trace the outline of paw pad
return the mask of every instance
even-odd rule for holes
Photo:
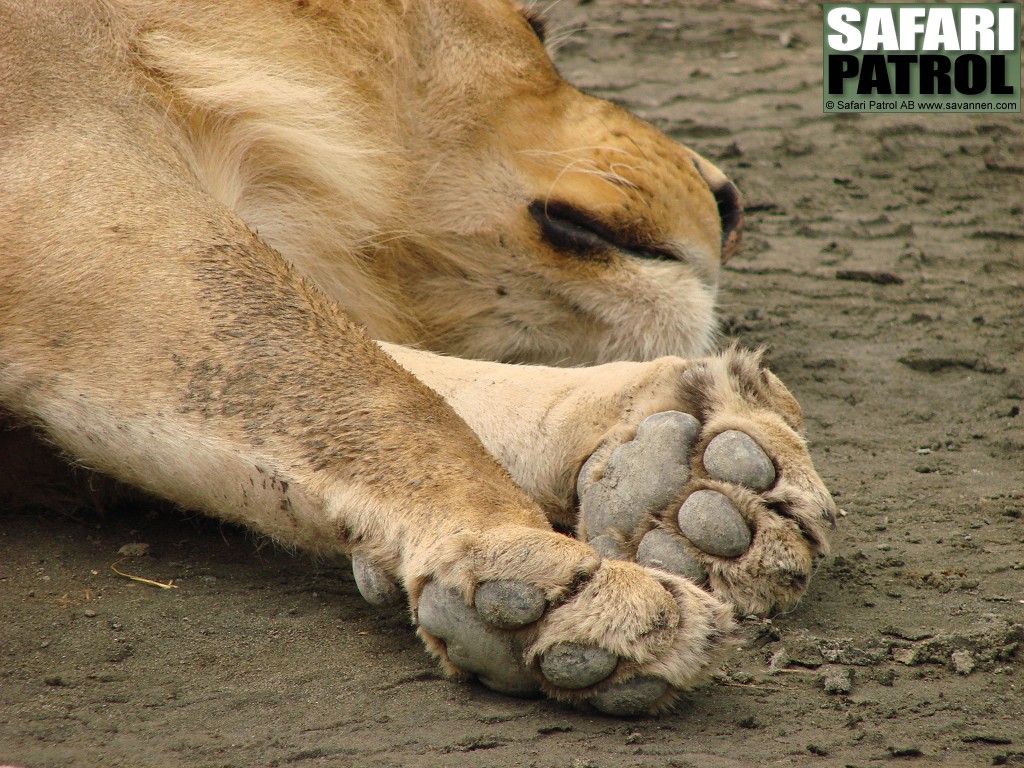
[[[765,615],[794,606],[805,591],[815,558],[828,549],[826,525],[833,522],[834,502],[813,467],[800,431],[799,407],[778,381],[760,367],[756,358],[731,353],[694,365],[684,365],[682,380],[683,401],[701,415],[700,420],[679,410],[656,413],[640,422],[632,438],[620,443],[616,433],[598,447],[582,467],[577,480],[580,534],[606,560],[625,560],[680,576],[729,602],[737,612]]]
[[[699,490],[689,496],[679,510],[677,517],[680,532],[693,544],[706,553],[722,557],[736,557],[744,553],[749,547],[752,541],[751,534],[746,524],[729,499],[720,493],[709,490]]]
[[[603,649],[572,643],[559,643],[544,654],[540,664],[541,670],[547,680],[558,687],[573,690],[589,687],[607,678],[615,669],[619,661],[615,655]]]
[[[566,599],[543,604],[541,617],[515,628],[501,628],[485,619],[480,606],[489,611],[503,602],[492,615],[532,618],[541,602],[541,589],[518,579],[492,580],[479,583],[469,604],[463,592],[431,578],[421,588],[416,613],[422,636],[451,669],[476,676],[482,684],[498,692],[521,697],[544,693],[564,701],[593,705],[597,710],[614,715],[639,715],[650,711],[683,690],[703,680],[727,647],[732,625],[729,608],[691,583],[662,572],[648,571],[629,563],[606,561]],[[518,610],[525,603],[530,611]]]
[[[721,433],[711,440],[705,451],[703,459],[705,467],[710,476],[718,480],[744,486],[756,492],[767,490],[775,483],[776,473],[774,465],[759,445],[746,433],[735,430],[730,430]]]
[[[507,624],[510,616],[520,623],[512,626],[521,626],[539,619],[546,607],[541,591],[532,585],[512,580],[486,582],[477,588],[473,607],[467,606],[456,591],[432,581],[423,586],[418,608],[418,623],[429,633],[444,642],[449,661],[464,671],[476,674],[482,683],[493,690],[513,696],[533,696],[540,688],[523,661],[523,648],[516,636],[499,632],[502,626],[486,617],[492,616]],[[542,655],[539,666],[542,674],[552,685],[565,690],[579,690],[599,683],[613,673],[620,661],[616,655],[604,649],[564,641],[555,645]]]
[[[383,606],[396,605],[402,602],[403,598],[402,588],[378,565],[359,553],[355,553],[352,557],[352,565],[355,582],[358,589],[363,598],[370,604],[376,606]]]
[[[483,583],[477,588],[474,603],[481,617],[489,623],[500,628],[518,628],[538,620],[543,614],[546,607],[546,601],[541,590],[533,585],[514,580],[496,580]]]
[[[611,530],[617,530],[628,535],[643,525],[652,510],[663,508],[674,500],[689,479],[691,455],[700,427],[699,422],[691,415],[674,410],[651,415],[641,423],[633,440],[622,444],[613,451],[600,479],[592,483],[589,462],[580,473],[579,493],[584,524],[589,539],[596,538]]]
[[[627,552],[615,537],[610,534],[604,534],[595,537],[589,540],[590,545],[602,558],[609,559],[627,559]]]
[[[692,454],[701,429],[698,420],[691,415],[673,410],[652,415],[640,423],[634,439],[614,449],[600,478],[594,481],[590,461],[581,472],[579,484],[582,523],[591,544],[604,558],[628,559],[626,548],[631,537],[636,547],[635,562],[681,575],[699,584],[706,581],[707,573],[694,548],[708,555],[733,558],[743,554],[752,544],[751,532],[729,498],[715,491],[701,490],[691,493],[677,513],[678,535],[660,527],[649,530],[637,544],[634,537],[683,494],[689,483]],[[774,465],[757,443],[744,432],[730,430],[713,437],[703,455],[705,467],[712,478],[756,489],[771,487],[776,477]]]
[[[641,564],[675,573],[689,579],[699,585],[706,581],[707,573],[702,565],[690,550],[675,536],[661,529],[655,528],[645,534],[637,549],[636,561]]]
[[[495,691],[514,696],[531,696],[539,692],[539,686],[532,678],[523,661],[522,650],[512,636],[494,632],[472,607],[466,605],[457,592],[432,581],[423,586],[417,612],[418,623],[430,634],[444,641],[448,657],[452,664],[467,672],[475,673],[483,684]]]
[[[603,713],[616,716],[636,716],[649,710],[666,692],[668,687],[665,682],[656,678],[639,677],[609,687],[607,690],[600,692],[590,699],[590,703]]]

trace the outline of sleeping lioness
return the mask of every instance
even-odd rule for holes
[[[798,403],[755,355],[733,350],[711,357],[719,265],[738,248],[742,218],[738,191],[713,164],[610,103],[585,95],[562,80],[544,51],[542,19],[505,0],[235,0],[216,3],[136,0],[0,0],[0,414],[80,466],[311,551],[352,556],[358,587],[372,603],[406,599],[420,635],[445,668],[514,695],[544,694],[621,715],[657,709],[706,677],[734,641],[732,615],[780,611],[795,605],[826,542],[834,506],[806,454]]]

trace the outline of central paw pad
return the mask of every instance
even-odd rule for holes
[[[461,670],[476,674],[482,683],[493,690],[513,696],[530,696],[539,693],[541,687],[532,677],[523,660],[523,648],[516,636],[494,632],[478,611],[466,604],[455,590],[446,588],[433,581],[424,586],[418,608],[418,620],[421,627],[435,637],[444,641],[448,660]]]

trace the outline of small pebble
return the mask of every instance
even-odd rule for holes
[[[678,523],[681,533],[699,549],[710,554],[725,557],[735,557],[741,555],[749,548],[752,538],[744,520],[725,496],[715,491],[701,490],[691,494],[678,511]]]
[[[710,476],[718,480],[742,485],[755,491],[765,491],[775,483],[776,475],[774,466],[762,448],[746,433],[735,430],[730,430],[717,435],[708,445],[704,454],[704,465]]]
[[[352,557],[352,563],[353,573],[357,588],[364,599],[370,604],[376,606],[386,606],[399,604],[402,600],[402,590],[394,580],[379,566],[360,553],[355,553]]]
[[[83,611],[83,615],[88,618],[95,618],[97,615],[96,611],[91,609],[87,609]]]
[[[662,529],[652,529],[642,539],[637,551],[636,562],[643,565],[668,571],[684,577],[698,584],[703,583],[707,577],[705,569],[682,541]]]
[[[573,690],[589,687],[608,677],[619,663],[616,655],[604,649],[572,643],[559,643],[544,654],[540,664],[542,672],[549,682],[561,688]]]
[[[778,674],[789,666],[792,660],[785,648],[780,648],[772,654],[769,663],[769,674]]]
[[[534,622],[542,616],[546,607],[546,601],[541,590],[532,584],[514,580],[494,580],[482,584],[477,588],[474,601],[475,606],[483,619],[493,625],[502,628],[518,628]]]
[[[951,659],[953,667],[956,673],[962,675],[969,675],[976,667],[976,663],[973,656],[970,651],[964,650],[952,652]]]
[[[607,690],[597,693],[589,702],[600,711],[606,714],[618,716],[633,716],[645,713],[669,689],[666,682],[655,678],[640,677],[610,686]]]
[[[122,545],[116,554],[127,557],[139,557],[148,555],[150,551],[150,546],[148,543],[135,542]]]
[[[852,690],[853,685],[851,672],[848,668],[835,666],[827,666],[823,668],[822,680],[825,692],[828,694],[849,694]]]

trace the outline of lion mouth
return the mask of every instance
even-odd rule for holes
[[[529,213],[538,224],[543,240],[554,249],[579,259],[607,262],[618,252],[641,259],[661,261],[679,261],[682,257],[667,245],[655,242],[649,233],[642,232],[636,226],[628,227],[600,220],[594,215],[566,202],[534,200],[528,207]]]

